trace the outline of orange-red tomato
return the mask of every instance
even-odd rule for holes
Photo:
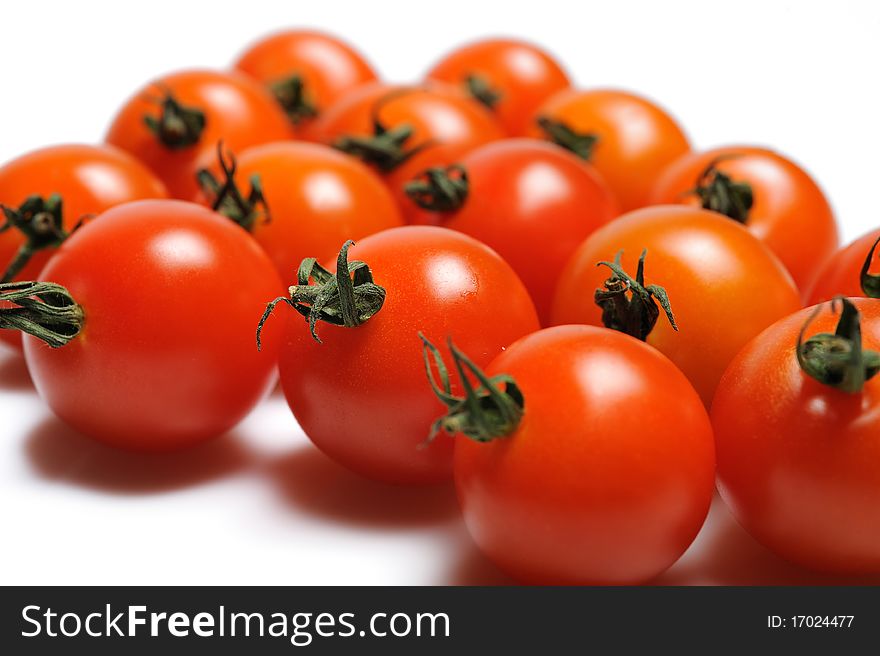
[[[299,137],[308,137],[308,127],[314,118],[357,86],[377,79],[375,72],[364,57],[343,41],[328,34],[312,30],[286,30],[264,37],[253,44],[236,60],[235,68],[267,86],[273,93],[295,125]]]
[[[836,295],[851,296],[857,297],[866,295],[861,286],[861,272],[874,244],[880,239],[880,228],[864,235],[835,253],[819,271],[808,297],[810,306],[831,299]],[[868,270],[869,275],[877,275],[877,259],[880,254],[879,246],[875,251],[874,256]]]
[[[478,100],[490,108],[508,133],[513,136],[523,136],[527,131],[534,112],[541,103],[556,92],[569,87],[570,83],[568,77],[560,64],[544,50],[533,44],[514,39],[484,39],[463,46],[451,52],[438,62],[428,73],[425,78],[462,86]]]
[[[710,423],[700,399],[682,373],[662,354],[633,338],[614,331],[586,326],[565,326],[543,330],[520,339],[490,363],[486,375],[510,374],[524,397],[524,412],[517,428],[511,434],[480,443],[459,435],[455,439],[454,475],[465,521],[476,543],[495,563],[521,581],[537,584],[633,584],[652,579],[674,563],[691,543],[704,522],[714,490],[714,448]]]
[[[100,441],[126,449],[152,451],[175,449],[220,435],[238,423],[270,390],[275,382],[280,331],[270,326],[262,354],[254,346],[254,325],[267,296],[283,292],[282,283],[269,258],[249,236],[226,219],[193,203],[165,200],[131,202],[110,209],[66,240],[41,274],[43,279],[64,285],[84,311],[83,329],[66,345],[55,349],[27,334],[24,340],[25,360],[39,394],[60,418],[77,430]]]
[[[880,573],[880,524],[877,520],[880,494],[880,376],[869,380],[860,392],[848,393],[809,377],[799,366],[795,351],[799,333],[815,308],[807,308],[779,321],[760,334],[739,353],[722,378],[711,411],[717,446],[719,492],[741,525],[767,547],[795,563],[811,569],[850,574]],[[850,299],[861,313],[862,349],[880,350],[880,302],[873,299]],[[839,318],[826,307],[807,330],[806,337],[835,332]]]
[[[294,135],[289,121],[270,93],[258,83],[242,73],[204,70],[188,70],[167,75],[153,81],[140,90],[124,104],[112,122],[105,141],[129,152],[146,164],[165,184],[173,197],[190,200],[197,191],[196,172],[211,163],[219,140],[236,152],[251,146],[290,138]]]
[[[269,255],[283,278],[294,275],[301,261],[307,257],[317,257],[321,262],[332,260],[342,244],[349,239],[357,240],[379,231],[399,226],[403,223],[397,204],[386,186],[378,176],[366,166],[354,159],[323,145],[290,141],[263,145],[245,150],[237,159],[236,180],[242,194],[246,194],[246,187],[256,175],[266,203],[250,228],[251,233]],[[210,205],[217,195],[203,193],[196,199]]]
[[[831,207],[819,187],[805,171],[782,155],[763,148],[733,146],[686,154],[671,164],[656,181],[647,201],[652,204],[683,203],[715,210],[737,218],[776,254],[789,271],[802,293],[810,289],[821,266],[836,249],[838,243],[837,226]],[[750,207],[741,205],[743,191]]]
[[[462,158],[449,173],[465,195],[450,199],[427,187],[421,202],[453,202],[454,206],[439,212],[424,210],[414,221],[421,223],[433,223],[469,234],[496,250],[515,270],[529,290],[543,323],[548,322],[555,289],[561,272],[574,251],[588,235],[617,215],[617,204],[610,191],[598,175],[572,154],[551,144],[531,139],[509,139],[491,143],[473,150]],[[429,178],[422,176],[418,181],[425,183]]]
[[[584,90],[568,89],[553,95],[535,111],[533,124],[529,130],[529,136],[547,138],[566,145],[593,164],[613,190],[624,212],[647,205],[649,192],[659,174],[672,162],[690,150],[687,137],[672,117],[659,107],[646,99],[633,94],[615,90]],[[539,123],[546,120],[555,123],[562,134],[553,139]]]
[[[791,277],[774,255],[744,227],[713,212],[681,206],[657,206],[629,213],[596,230],[577,250],[562,274],[556,294],[552,316],[554,324],[583,323],[602,326],[601,309],[594,303],[593,294],[609,276],[608,268],[596,266],[599,261],[611,261],[622,250],[622,267],[634,278],[640,253],[646,249],[645,282],[665,287],[679,331],[661,317],[647,338],[648,342],[670,358],[685,373],[708,406],[723,372],[736,353],[753,337],[775,321],[801,308],[799,295]]]
[[[334,145],[354,140],[373,142],[376,135],[375,119],[387,133],[378,148],[348,149],[382,173],[402,207],[408,204],[401,186],[430,162],[435,163],[438,158],[456,157],[472,148],[504,137],[504,133],[489,111],[468,97],[459,89],[440,83],[433,83],[419,87],[406,87],[372,83],[359,88],[328,109],[313,125],[311,135],[315,140]],[[389,141],[393,141],[390,155],[386,155]]]
[[[166,198],[167,193],[162,183],[141,163],[126,153],[111,146],[98,146],[73,144],[47,147],[30,152],[8,162],[0,168],[0,204],[13,212],[22,205],[28,197],[36,195],[46,200],[56,194],[61,201],[61,229],[68,234],[81,219],[96,215],[113,206],[133,200]],[[0,274],[5,271],[26,241],[24,234],[18,229],[8,229],[0,233]],[[35,280],[55,248],[48,248],[36,252],[16,276],[12,276],[14,280]],[[21,340],[19,334],[12,331],[1,331],[0,340],[20,348]],[[0,217],[0,224],[6,220]]]

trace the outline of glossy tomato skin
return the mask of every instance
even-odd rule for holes
[[[307,101],[313,105],[318,115],[358,86],[377,80],[376,73],[364,57],[348,44],[331,35],[316,30],[284,30],[265,37],[251,45],[236,61],[235,68],[267,86],[295,75],[300,77],[303,83]],[[311,120],[307,119],[296,126],[297,136],[306,137]]]
[[[455,481],[466,524],[476,543],[496,564],[522,582],[534,584],[634,584],[650,580],[672,565],[691,543],[704,522],[714,490],[714,449],[710,423],[699,397],[682,373],[661,353],[624,334],[588,326],[563,326],[543,330],[517,341],[487,367],[487,375],[510,374],[525,397],[524,416],[515,433],[482,444],[461,436],[455,437]]]
[[[0,204],[17,209],[31,194],[47,198],[53,194],[62,196],[62,217],[64,230],[71,231],[80,219],[96,215],[118,204],[141,199],[161,199],[168,196],[164,186],[145,166],[125,152],[110,146],[70,144],[47,147],[29,152],[6,163],[0,169]],[[0,269],[5,269],[26,240],[21,232],[11,229],[0,233]],[[48,249],[34,254],[30,261],[14,279],[20,280],[35,280],[53,252]],[[13,331],[0,331],[1,340],[20,349],[21,336]]]
[[[572,154],[554,145],[531,139],[510,139],[491,143],[471,151],[457,162],[466,170],[469,190],[463,205],[453,212],[440,213],[423,210],[417,222],[434,223],[466,233],[482,241],[495,250],[513,267],[528,288],[543,324],[549,321],[554,292],[563,269],[576,248],[597,228],[613,219],[618,213],[616,201],[598,174]]]
[[[798,292],[790,276],[775,256],[743,226],[713,212],[681,206],[657,206],[628,213],[596,231],[579,247],[563,272],[555,297],[552,318],[554,324],[582,323],[601,326],[601,310],[593,301],[594,290],[602,287],[610,272],[606,267],[596,267],[598,261],[612,261],[617,251],[623,251],[622,265],[630,275],[635,275],[638,259],[643,249],[647,249],[645,282],[666,288],[679,330],[675,332],[662,315],[646,341],[667,356],[684,372],[708,406],[723,372],[736,353],[753,337],[775,321],[799,309],[801,305]]]
[[[124,104],[115,117],[106,136],[107,142],[129,152],[148,166],[164,183],[173,197],[188,200],[197,192],[196,172],[213,161],[218,141],[222,140],[225,146],[236,152],[251,146],[291,138],[293,134],[289,121],[270,93],[258,83],[242,73],[205,70],[186,70],[160,77],[138,91]],[[200,109],[205,115],[205,127],[196,144],[174,150],[162,143],[145,124],[144,116],[158,117],[161,112],[160,102],[164,96],[163,91],[170,91],[182,105]]]
[[[794,356],[798,333],[815,308],[807,308],[775,323],[746,346],[724,374],[713,403],[711,415],[717,444],[719,492],[739,522],[760,542],[786,559],[809,569],[847,574],[880,573],[880,524],[876,521],[880,495],[880,378],[868,380],[861,393],[848,394],[818,382],[802,372]],[[873,299],[851,299],[860,311],[864,349],[880,350],[880,303]],[[833,333],[839,317],[826,308],[808,329],[808,336],[821,332]]]
[[[461,46],[445,56],[428,73],[425,78],[466,87],[468,78],[474,75],[487,83],[492,90],[501,95],[492,107],[493,112],[508,134],[512,136],[524,136],[530,126],[533,113],[540,104],[555,93],[569,87],[570,81],[562,66],[549,54],[534,44],[512,39],[484,39]]]
[[[417,87],[406,88],[377,82],[361,86],[332,106],[312,125],[311,137],[330,146],[343,136],[365,136],[373,134],[372,113],[377,107],[379,120],[389,129],[408,124],[414,131],[406,145],[407,149],[428,145],[432,146],[409,158],[395,170],[384,172],[386,181],[402,207],[409,203],[401,187],[418,172],[441,159],[456,157],[473,148],[504,137],[504,132],[487,109],[467,96],[461,89],[435,82]],[[401,94],[386,100],[394,93]]]
[[[160,451],[180,448],[214,437],[232,428],[266,395],[275,382],[279,331],[272,330],[261,354],[256,350],[253,331],[267,298],[283,293],[283,285],[269,258],[249,236],[225,218],[194,204],[168,200],[132,202],[109,210],[65,241],[40,276],[65,286],[84,309],[85,323],[81,333],[65,346],[54,350],[31,336],[23,338],[27,365],[39,394],[62,420],[77,430],[109,445],[137,451]]]
[[[505,262],[489,248],[466,235],[438,227],[408,226],[379,233],[364,239],[351,249],[349,259],[366,261],[372,269],[376,283],[386,288],[387,296],[382,310],[356,329],[321,324],[317,330],[323,344],[314,342],[303,319],[291,311],[280,356],[281,383],[290,407],[304,432],[322,451],[341,464],[369,478],[397,484],[431,484],[451,479],[453,441],[438,439],[423,449],[431,423],[437,416],[436,400],[427,382],[418,331],[442,345],[450,335],[479,364],[485,364],[516,339],[539,328],[534,307],[523,285]]]
[[[776,152],[763,148],[733,146],[686,154],[671,164],[657,180],[649,196],[649,204],[685,203],[699,207],[699,199],[689,192],[695,188],[702,173],[712,162],[718,160],[716,169],[730,176],[733,181],[746,181],[752,189],[753,205],[744,224],[776,254],[792,275],[800,290],[805,291],[811,287],[822,264],[832,255],[838,244],[837,225],[831,208],[821,189],[806,172],[793,162]]]
[[[648,203],[648,194],[656,179],[666,166],[690,150],[689,142],[682,129],[671,116],[658,106],[642,97],[622,91],[605,89],[585,91],[570,89],[554,94],[536,110],[528,135],[539,138],[547,137],[537,124],[537,118],[543,117],[562,122],[577,132],[595,134],[598,138],[589,161],[593,164],[613,190],[624,212],[642,207]]]
[[[864,235],[836,252],[822,266],[808,295],[808,304],[812,305],[832,299],[835,295],[853,296],[858,297],[864,295],[861,285],[861,270],[874,244],[880,237],[880,228]],[[876,259],[878,255],[875,251],[875,260],[869,268],[869,274],[877,274]]]
[[[342,244],[348,239],[358,240],[371,234],[402,225],[403,221],[397,205],[389,190],[379,177],[364,164],[333,149],[317,144],[290,141],[263,145],[243,151],[239,157],[236,178],[244,194],[252,175],[258,175],[270,214],[268,220],[257,220],[251,234],[270,256],[283,279],[293,276],[302,260],[307,257],[318,257],[320,261],[332,261]],[[208,203],[201,192],[198,197],[199,202]]]

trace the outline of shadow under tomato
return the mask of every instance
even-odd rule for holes
[[[459,511],[453,487],[449,485],[422,487],[395,486],[372,481],[353,473],[339,465],[312,446],[303,446],[266,463],[266,473],[277,487],[284,500],[299,511],[345,523],[380,529],[433,525],[458,520]]]
[[[0,353],[0,390],[15,391],[33,390],[33,384],[28,371],[23,357],[21,353],[0,345],[1,350]]]
[[[513,586],[519,584],[507,574],[501,570],[484,555],[471,540],[463,526],[462,529],[460,556],[456,560],[445,584],[456,586]]]
[[[150,454],[123,451],[96,442],[73,430],[53,416],[38,425],[26,438],[25,449],[30,463],[39,475],[52,481],[121,494],[142,494],[159,493],[202,484],[235,474],[253,464],[253,454],[244,447],[233,431],[211,441],[177,452]]]
[[[778,586],[880,585],[880,576],[844,576],[812,572],[799,567],[776,555],[758,542],[738,524],[720,499],[716,499],[712,509],[714,528],[701,548],[700,556],[685,564],[681,563],[673,569],[661,575],[653,583],[657,585],[690,585],[697,584],[747,586],[751,585]]]

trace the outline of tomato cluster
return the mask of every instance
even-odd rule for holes
[[[650,100],[618,89],[575,89],[562,65],[540,47],[514,39],[483,40],[459,48],[438,61],[420,82],[404,85],[383,82],[361,54],[334,36],[290,29],[254,42],[229,70],[185,70],[149,81],[118,110],[101,145],[60,145],[25,154],[0,167],[0,338],[22,352],[38,393],[57,416],[82,433],[121,449],[170,452],[218,436],[243,419],[279,381],[296,421],[318,449],[363,476],[398,485],[454,483],[473,539],[489,558],[520,581],[542,584],[630,584],[652,580],[681,556],[702,527],[716,486],[739,522],[770,549],[808,568],[849,573],[880,573],[880,277],[873,269],[880,229],[838,251],[836,219],[819,186],[795,163],[772,150],[744,145],[696,151],[674,117]]]

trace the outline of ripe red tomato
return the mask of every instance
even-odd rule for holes
[[[874,247],[880,237],[880,228],[863,236],[836,252],[819,271],[808,297],[811,305],[832,299],[835,295],[880,297],[880,287],[877,282],[872,281],[877,274],[876,260],[880,249]],[[867,262],[868,290],[862,284],[862,270]]]
[[[880,493],[880,378],[870,378],[860,391],[848,385],[880,368],[880,303],[872,299],[850,299],[861,315],[861,367],[851,359],[858,352],[852,340],[852,313],[846,309],[843,336],[826,341],[832,358],[823,365],[832,381],[849,388],[848,392],[816,380],[799,367],[796,349],[800,332],[816,308],[807,308],[777,322],[749,343],[731,364],[718,386],[711,413],[717,443],[719,491],[739,522],[759,541],[780,555],[806,568],[839,573],[860,574],[880,572],[880,524],[877,520]],[[834,332],[838,319],[825,305],[805,336]],[[821,356],[819,349],[813,348],[812,357]]]
[[[484,39],[463,46],[451,52],[434,66],[427,75],[427,79],[461,86],[476,99],[491,109],[509,135],[516,136],[525,135],[532,119],[533,113],[542,102],[555,93],[569,87],[570,82],[561,65],[542,49],[530,43],[509,39]]]
[[[126,449],[149,451],[174,449],[214,437],[235,426],[275,384],[279,331],[272,331],[262,354],[254,348],[254,326],[266,297],[280,293],[284,288],[269,258],[250,237],[230,221],[194,204],[168,200],[133,202],[110,209],[63,243],[40,276],[64,286],[83,309],[85,319],[81,332],[61,348],[51,348],[31,335],[23,337],[27,365],[39,394],[65,423],[97,440]]]
[[[538,584],[635,584],[654,578],[676,561],[689,546],[705,520],[714,490],[714,449],[711,427],[701,400],[682,373],[659,352],[622,333],[588,326],[565,326],[543,330],[520,339],[487,366],[486,377],[508,376],[501,405],[509,405],[518,395],[525,407],[483,443],[461,435],[455,438],[454,475],[465,521],[477,545],[500,567],[523,582]],[[471,424],[467,408],[460,408],[452,426]],[[501,423],[488,415],[489,427]]]
[[[312,30],[285,30],[260,39],[249,47],[234,64],[236,69],[250,76],[269,88],[296,127],[297,134],[301,137],[307,136],[309,126],[314,118],[357,86],[377,79],[375,72],[364,58],[349,45],[330,35]]]
[[[81,219],[98,214],[115,205],[134,200],[166,198],[167,193],[162,183],[143,165],[125,152],[109,146],[61,145],[35,150],[12,160],[0,167],[0,200],[5,216],[0,216],[0,224],[10,226],[0,233],[0,277],[16,280],[31,280],[35,279],[60,241],[71,232]],[[27,263],[17,271],[9,268],[24,246],[30,242],[35,249]],[[20,334],[10,331],[1,331],[0,340],[20,349]],[[10,214],[34,233],[29,236],[10,225]]]
[[[211,163],[219,140],[236,152],[251,146],[291,138],[293,131],[285,114],[278,106],[272,95],[252,79],[241,73],[190,69],[158,78],[140,90],[123,105],[110,126],[105,141],[129,152],[146,164],[165,184],[172,196],[189,200],[198,190],[195,172]]]
[[[299,424],[314,444],[337,462],[365,476],[387,482],[417,484],[443,482],[452,476],[452,441],[436,440],[424,449],[427,428],[436,415],[435,399],[425,383],[419,331],[438,341],[450,334],[483,365],[516,339],[538,328],[537,316],[527,291],[511,268],[489,248],[464,234],[437,227],[408,226],[385,231],[364,239],[351,249],[350,258],[367,263],[377,283],[388,293],[380,310],[361,324],[350,328],[322,323],[316,328],[323,343],[316,343],[302,319],[290,313],[280,358],[280,373],[284,393]],[[314,292],[314,285],[307,288],[300,281],[299,292]]]
[[[374,82],[358,88],[326,111],[313,123],[311,137],[318,141],[337,146],[368,163],[382,173],[401,206],[409,204],[401,186],[418,172],[437,161],[437,157],[456,157],[470,149],[504,137],[503,132],[489,111],[468,97],[459,89],[438,83],[414,87],[393,86]]]
[[[608,268],[596,266],[599,261],[611,261],[622,250],[622,268],[631,275],[635,274],[639,255],[646,249],[645,280],[666,289],[678,328],[677,332],[668,321],[658,321],[646,340],[671,359],[688,377],[708,406],[718,381],[730,361],[749,340],[773,322],[801,307],[799,295],[790,276],[774,255],[742,226],[713,212],[681,206],[657,206],[628,213],[594,232],[578,249],[561,275],[552,314],[554,324],[579,323],[603,326],[602,313],[592,295],[609,277]]]
[[[529,290],[543,324],[548,321],[555,288],[563,268],[574,251],[590,233],[616,216],[617,205],[610,191],[597,174],[571,154],[551,144],[531,139],[510,139],[491,143],[471,151],[452,168],[429,171],[410,185],[411,201],[443,211],[422,210],[421,216],[414,216],[415,222],[437,224],[469,234],[496,250],[516,271]]]
[[[649,192],[659,174],[672,162],[690,150],[686,135],[672,117],[656,105],[644,98],[625,92],[613,90],[598,90],[584,91],[569,89],[553,95],[536,110],[528,135],[548,139],[568,148],[595,166],[614,192],[624,212],[647,205]]]
[[[776,254],[792,275],[800,290],[804,292],[812,286],[820,266],[837,249],[838,239],[836,222],[831,208],[821,190],[805,171],[778,153],[763,148],[734,146],[714,149],[699,153],[688,153],[671,164],[656,181],[648,199],[651,204],[683,203],[717,211],[742,223]]]
[[[315,256],[322,261],[331,260],[344,240],[361,238],[382,230],[403,225],[400,212],[390,192],[379,177],[365,165],[337,151],[321,145],[301,142],[280,142],[247,149],[240,154],[233,178],[238,184],[229,194],[221,193],[218,207],[218,194],[202,191],[196,200],[208,204],[245,225],[274,262],[282,278],[292,277],[303,258]],[[257,207],[246,198],[254,191],[254,181],[261,194]],[[220,173],[212,183],[222,186],[226,177]]]

